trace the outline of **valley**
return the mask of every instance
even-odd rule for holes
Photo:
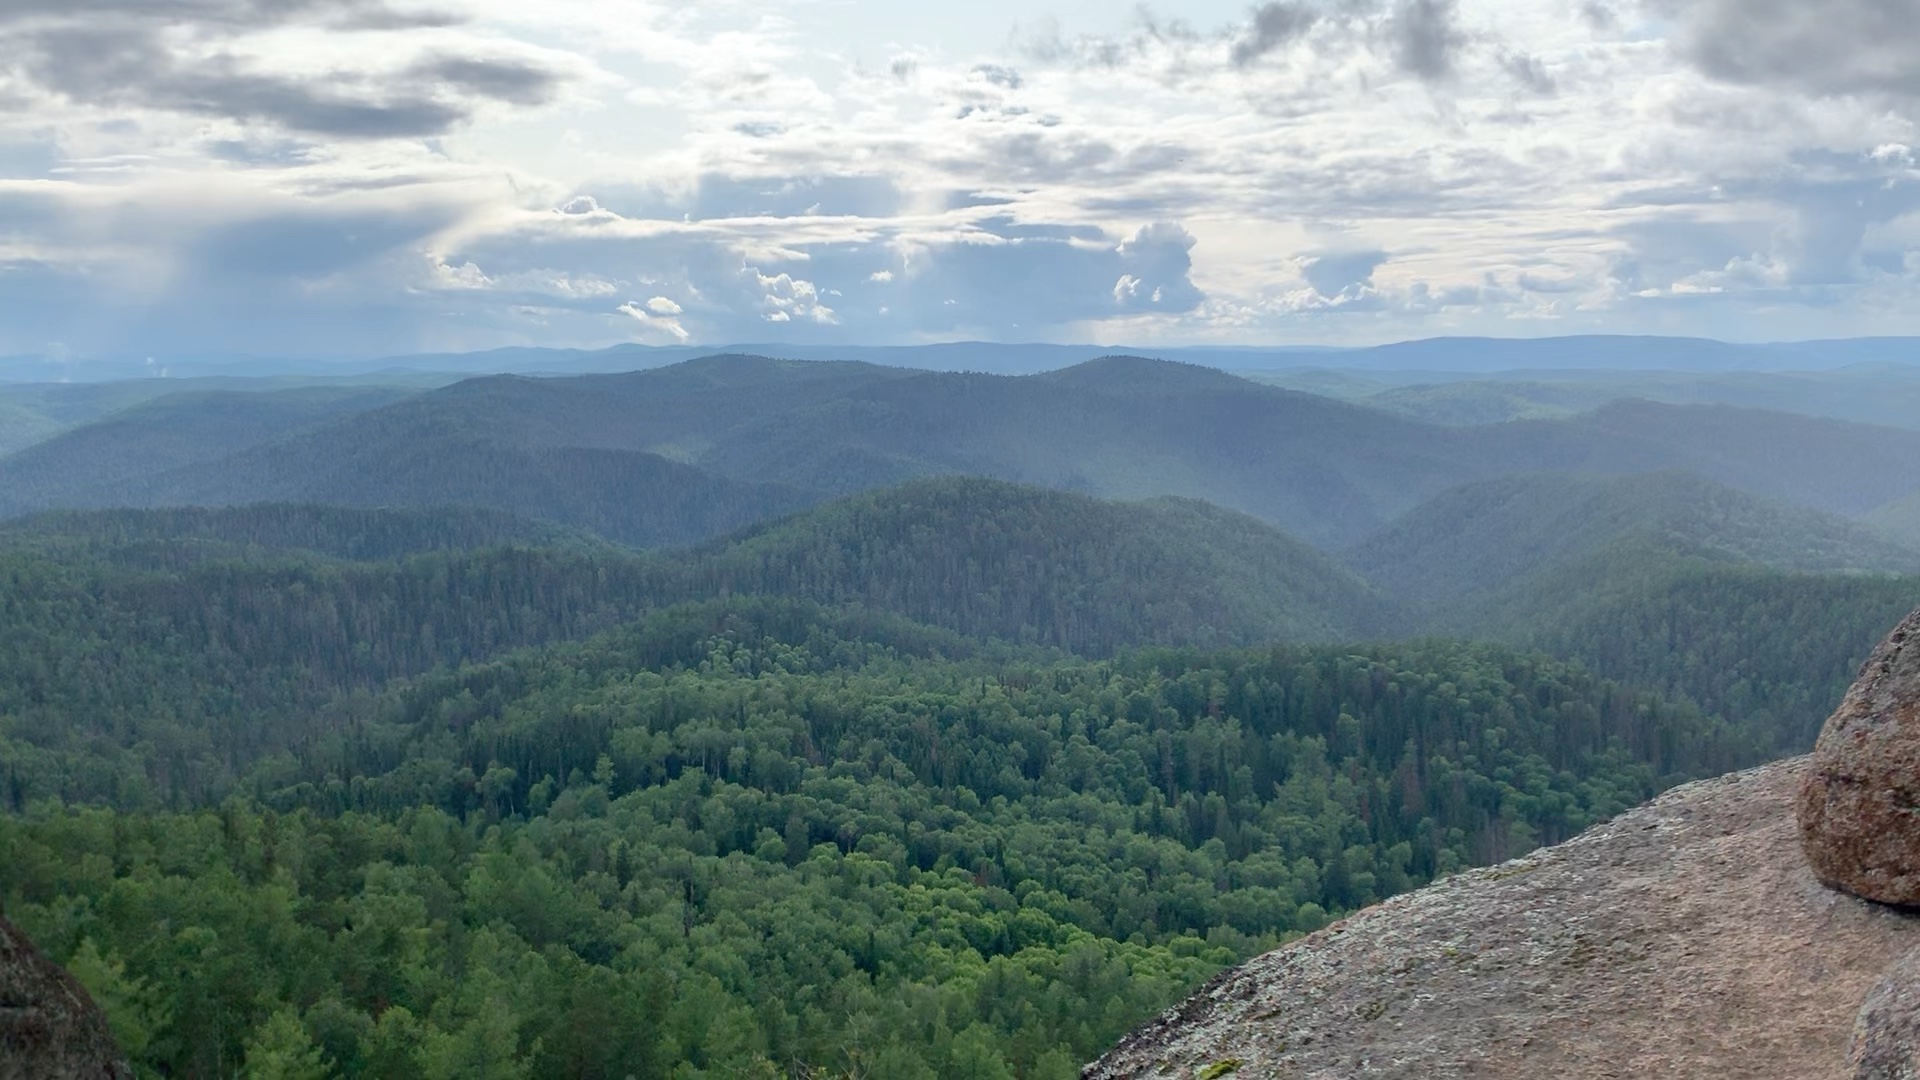
[[[0,457],[0,892],[8,914],[83,981],[137,1065],[155,1075],[216,1076],[279,1053],[347,1076],[480,1076],[484,1059],[515,1063],[505,1075],[773,1075],[801,1064],[841,1075],[1064,1077],[1211,973],[1436,878],[1561,841],[1672,786],[1801,751],[1877,636],[1920,602],[1920,557],[1894,508],[1920,495],[1920,432],[1790,412],[1621,400],[1559,418],[1450,425],[1163,361],[1116,357],[1021,377],[723,355],[622,375],[477,378],[443,385],[193,392],[139,401]]]

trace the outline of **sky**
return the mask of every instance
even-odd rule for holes
[[[1680,334],[1753,341],[1920,333],[1920,0],[1310,0],[1134,6],[1085,0],[982,0],[964,5],[845,0],[0,0],[0,354],[357,357],[501,347],[763,342],[894,344],[956,340],[1182,345],[1365,344],[1443,335]]]

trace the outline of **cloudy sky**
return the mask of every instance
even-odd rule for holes
[[[518,345],[781,341],[891,343],[963,339],[1124,343],[1364,343],[1447,334],[1680,333],[1749,341],[1920,332],[1920,0],[1282,0],[1257,6],[1206,0],[1136,7],[1093,0],[986,0],[941,6],[872,0],[0,0],[0,353],[347,356]]]

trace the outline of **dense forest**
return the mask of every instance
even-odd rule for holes
[[[1894,530],[1920,435],[1804,417],[1626,403],[1551,421],[1451,427],[1248,383],[1203,368],[1118,357],[1024,379],[722,356],[635,375],[173,395],[18,397],[51,435],[0,464],[0,522],[0,906],[97,996],[143,1077],[1062,1077],[1214,972],[1390,895],[1561,840],[1672,785],[1803,750],[1873,642],[1920,599],[1920,556]],[[1903,466],[1855,476],[1864,446]]]
[[[888,617],[837,612],[794,601],[742,600],[668,609],[624,630],[444,672],[344,703],[335,721],[256,763],[217,806],[153,814],[38,800],[0,822],[0,892],[11,916],[91,987],[147,1075],[578,1076],[852,1075],[1063,1078],[1138,1021],[1216,969],[1430,877],[1560,840],[1678,780],[1731,768],[1753,752],[1728,725],[1541,657],[1458,644],[1140,653],[1105,662],[960,648],[952,635]]]

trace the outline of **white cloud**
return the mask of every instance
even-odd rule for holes
[[[1920,332],[1920,115],[1893,47],[1851,75],[1805,66],[1731,0],[1635,0],[1612,22],[1537,0],[1381,0],[1328,7],[1208,3],[1120,24],[1014,28],[1027,5],[993,2],[963,18],[864,0],[806,15],[780,5],[446,0],[430,24],[375,30],[309,16],[227,28],[127,15],[148,95],[121,94],[85,63],[109,57],[99,21],[61,43],[13,49],[0,64],[0,179],[0,350],[85,349],[371,352],[520,343],[598,344],[640,335],[718,343],[770,332],[817,339],[910,340],[956,336],[1365,341],[1442,332],[1653,329],[1748,336]],[[195,70],[217,74],[204,102],[187,94]],[[0,13],[0,46],[30,25]],[[1841,48],[1844,26],[1814,35],[1821,49]],[[56,44],[65,68],[32,68]]]
[[[620,305],[616,310],[640,324],[645,332],[655,335],[663,335],[679,342],[687,342],[691,336],[678,320],[671,317],[669,313],[650,311],[651,302],[645,307],[630,301]]]

